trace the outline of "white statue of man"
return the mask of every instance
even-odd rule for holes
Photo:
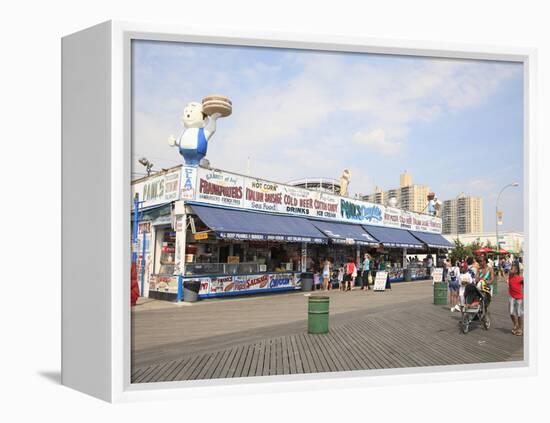
[[[209,141],[216,130],[216,120],[222,115],[218,112],[208,116],[204,114],[202,104],[197,102],[190,102],[184,109],[182,120],[184,127],[183,131],[178,138],[171,136],[168,141],[170,146],[177,146],[187,165],[197,166],[202,158],[206,155]]]

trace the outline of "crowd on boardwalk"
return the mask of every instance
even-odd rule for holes
[[[350,291],[358,286],[361,290],[369,290],[373,284],[377,271],[384,271],[388,268],[388,264],[383,257],[374,258],[370,254],[365,253],[362,259],[357,264],[351,256],[345,262],[338,266],[335,266],[330,258],[326,257],[319,262],[314,264],[315,275],[319,275],[320,279],[321,290],[331,290],[336,286],[342,291]],[[386,289],[391,289],[391,284],[388,277],[386,284]]]
[[[465,304],[465,294],[469,285],[474,286],[485,295],[487,311],[494,292],[494,286],[499,279],[506,281],[508,288],[510,316],[513,323],[512,333],[519,336],[523,335],[523,257],[513,258],[509,256],[494,259],[483,254],[478,256],[465,257],[454,262],[449,259],[438,260],[437,267],[443,267],[443,280],[448,283],[450,312],[461,312]],[[388,265],[382,257],[373,257],[366,252],[361,260],[356,262],[351,256],[345,262],[336,267],[330,258],[326,257],[314,265],[321,289],[326,291],[337,288],[343,291],[350,291],[356,287],[366,291],[371,289],[377,272],[386,270]],[[423,260],[419,260],[417,256],[408,258],[408,263],[420,263],[427,268],[429,276],[436,265],[431,255],[427,255]],[[391,285],[388,277],[385,289],[391,289]]]
[[[487,300],[487,309],[494,292],[494,286],[497,282],[499,277],[507,282],[508,287],[510,315],[513,323],[512,334],[519,336],[523,335],[523,283],[523,261],[521,257],[514,259],[510,256],[494,260],[482,254],[479,258],[474,257],[466,257],[454,263],[449,259],[444,261],[443,270],[443,279],[448,283],[450,308],[451,312],[461,311],[465,304],[465,293],[468,286],[474,284],[484,295]]]

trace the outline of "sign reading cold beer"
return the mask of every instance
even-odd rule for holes
[[[179,191],[181,199],[222,206],[272,213],[277,213],[350,223],[392,227],[425,232],[442,233],[441,219],[430,215],[411,212],[396,208],[335,195],[248,177],[218,170],[211,170],[200,167],[196,169],[196,174],[184,168],[173,171],[182,176],[176,185],[169,173],[149,178],[134,185],[134,189],[140,193],[140,199],[146,198],[145,206],[159,204],[175,199],[173,194]]]
[[[244,178],[244,191],[245,193],[243,207],[249,209],[260,211],[274,212],[311,217],[330,218],[337,218],[338,208],[338,201],[336,197],[324,193],[307,190],[302,188],[284,185],[251,178]]]

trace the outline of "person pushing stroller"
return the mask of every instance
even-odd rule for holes
[[[488,308],[491,301],[491,296],[490,289],[485,280],[481,278],[476,282],[469,274],[469,278],[465,276],[463,277],[467,272],[465,272],[461,277],[461,282],[470,279],[471,282],[465,283],[461,309],[462,314],[461,325],[461,329],[463,333],[467,333],[469,330],[469,326],[472,321],[476,320],[481,322],[485,330],[488,330],[490,326],[490,317],[488,312]]]

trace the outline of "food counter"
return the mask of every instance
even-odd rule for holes
[[[206,298],[233,295],[251,294],[269,292],[296,290],[301,289],[300,272],[287,271],[283,272],[245,273],[231,274],[209,274],[186,276],[182,278],[183,283],[190,281],[196,281],[200,282],[199,298]],[[165,299],[177,295],[178,289],[178,275],[152,275],[150,280],[149,293],[150,297],[154,298]]]

